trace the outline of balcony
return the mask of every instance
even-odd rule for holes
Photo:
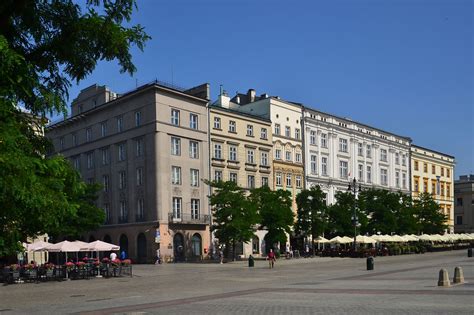
[[[178,216],[173,213],[169,213],[168,218],[169,225],[170,224],[203,224],[207,225],[210,224],[210,215],[197,215],[197,216],[190,214],[184,213],[186,214],[181,214]]]

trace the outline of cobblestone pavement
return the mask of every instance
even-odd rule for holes
[[[48,314],[76,313],[83,314],[236,314],[248,313],[269,314],[430,314],[474,314],[474,258],[468,258],[465,250],[438,253],[375,258],[375,271],[366,271],[365,259],[336,258],[278,259],[275,269],[269,269],[266,261],[256,261],[255,268],[248,268],[245,262],[236,262],[222,265],[216,264],[182,264],[142,265],[134,266],[134,278],[99,279],[0,286],[0,314],[23,314],[27,313]],[[438,273],[441,268],[446,268],[452,281],[455,266],[462,266],[466,283],[445,288],[437,287]]]

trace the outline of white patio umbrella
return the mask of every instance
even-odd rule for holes
[[[345,243],[345,244],[349,243],[353,243],[353,237],[343,236],[342,239]]]
[[[418,239],[422,241],[433,241],[433,240],[431,236],[432,235],[427,234],[423,234],[419,236]]]
[[[413,235],[403,235],[402,237],[407,241],[409,242],[414,241],[418,241],[418,238]]]
[[[372,237],[362,235],[358,235],[357,237],[356,235],[356,241],[357,243],[368,244],[372,244],[377,243],[377,240],[372,238]]]
[[[46,246],[53,245],[51,243],[42,241],[38,241],[31,244],[27,244],[27,246],[26,246],[28,251],[43,251]]]
[[[383,242],[393,242],[395,241],[392,236],[391,236],[387,234],[379,236],[382,237],[379,239]]]
[[[342,238],[338,236],[335,237],[329,240],[329,243],[336,244],[344,244],[346,243],[343,238]]]
[[[394,242],[401,242],[403,243],[408,241],[405,238],[398,235],[393,235],[391,236]]]
[[[324,244],[331,242],[329,240],[321,236],[319,236],[319,237],[315,239],[316,244],[317,243]]]
[[[433,234],[432,236],[431,234],[431,240],[437,242],[444,241],[444,239],[441,235],[437,234]]]
[[[44,249],[48,251],[49,252],[77,252],[81,251],[81,247],[82,246],[77,243],[68,241],[64,241],[44,247]]]
[[[85,249],[89,251],[111,251],[120,250],[120,246],[119,246],[105,242],[98,240],[87,244],[83,249]]]

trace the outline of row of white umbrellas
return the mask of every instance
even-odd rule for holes
[[[120,246],[115,245],[98,240],[90,243],[79,241],[74,241],[72,242],[68,241],[64,241],[54,244],[42,241],[40,241],[30,244],[26,244],[27,251],[36,252],[45,252],[43,251],[52,252],[84,252],[95,251],[93,252],[102,251],[110,251],[119,250]]]
[[[356,237],[356,242],[359,243],[372,243],[370,244],[385,242],[402,242],[425,241],[442,242],[463,241],[467,241],[474,240],[474,233],[469,234],[465,233],[466,234],[447,234],[443,235],[435,234],[431,235],[427,234],[419,235],[413,235],[415,234],[401,236],[397,235],[374,235],[370,236],[358,235]],[[345,236],[343,237],[337,236],[331,239],[327,239],[323,237],[319,237],[314,241],[321,244],[329,243],[332,244],[346,244],[354,242],[354,238]]]

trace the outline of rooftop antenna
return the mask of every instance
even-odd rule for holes
[[[224,85],[220,84],[220,95],[224,94],[223,93],[223,86]]]

